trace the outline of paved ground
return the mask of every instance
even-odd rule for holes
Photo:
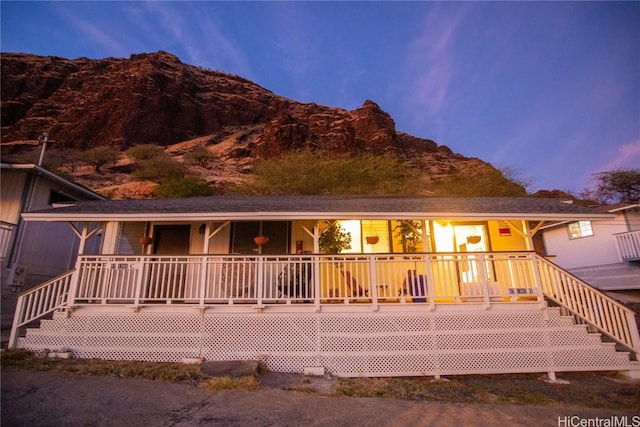
[[[330,395],[332,380],[297,375],[268,373],[260,376],[261,385],[258,391],[209,391],[188,383],[166,383],[106,376],[88,376],[52,371],[43,372],[8,368],[1,371],[1,392],[0,420],[2,426],[70,426],[112,426],[116,425],[153,427],[158,426],[247,426],[346,426],[350,427],[371,426],[444,426],[458,425],[481,426],[554,426],[569,427],[585,425],[611,425],[640,427],[640,415],[621,408],[615,411],[603,409],[553,406],[447,404],[389,399],[337,397]],[[3,338],[8,338],[8,331],[2,331]],[[640,300],[637,295],[632,295],[633,302]]]
[[[1,420],[3,426],[146,426],[249,426],[449,426],[453,425],[504,426],[572,426],[589,419],[619,417],[623,426],[640,426],[640,417],[623,409],[616,411],[588,408],[568,408],[549,406],[447,404],[389,399],[336,397],[322,394],[323,379],[310,380],[298,375],[269,373],[261,377],[261,389],[253,391],[209,391],[188,383],[167,383],[103,376],[88,376],[52,371],[41,372],[9,368],[2,370]],[[287,390],[292,384],[306,384],[307,392]]]

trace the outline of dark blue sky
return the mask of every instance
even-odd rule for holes
[[[394,118],[398,130],[446,145],[456,152],[516,170],[533,181],[532,189],[558,189],[578,192],[585,188],[592,173],[619,168],[640,168],[640,2],[167,2],[0,2],[2,51],[78,58],[128,57],[132,54],[165,50],[178,56],[183,62],[242,76],[280,95],[299,101],[352,109],[371,98]]]

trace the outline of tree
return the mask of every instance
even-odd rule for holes
[[[319,245],[321,253],[337,254],[344,250],[351,249],[351,240],[352,242],[351,234],[347,232],[341,225],[335,222],[326,222],[327,226],[321,234],[319,238]]]
[[[459,171],[445,178],[438,180],[434,185],[435,194],[439,196],[462,197],[522,197],[527,195],[526,191],[523,185],[512,181],[504,176],[502,172],[496,169],[486,169],[482,170]]]
[[[279,195],[363,194],[375,195],[394,194],[419,194],[424,188],[422,177],[416,170],[398,157],[391,155],[384,156],[368,154],[357,156],[328,153],[303,151],[286,154],[279,158],[263,160],[257,163],[253,180],[238,187],[237,192],[248,194]]]
[[[100,173],[100,168],[106,164],[111,163],[115,164],[117,162],[119,153],[115,149],[111,147],[102,146],[90,149],[82,153],[82,157],[85,163],[93,166],[96,173]]]
[[[183,164],[166,155],[162,155],[141,162],[139,168],[133,174],[139,179],[150,180],[160,183],[168,180],[182,178],[185,176],[185,168]]]
[[[591,177],[592,186],[584,191],[582,196],[593,199],[603,204],[612,203],[638,203],[640,200],[640,169],[619,169],[595,173]]]
[[[153,159],[162,156],[166,156],[166,153],[164,149],[156,145],[152,144],[142,144],[130,148],[125,152],[128,156],[137,161],[144,161]]]
[[[212,189],[206,181],[200,178],[190,177],[183,178],[174,178],[163,181],[155,188],[155,195],[160,198],[182,198],[206,196],[210,196],[212,193]]]
[[[195,149],[185,154],[185,159],[188,163],[200,166],[206,169],[210,164],[210,163],[216,159],[216,155],[215,155],[209,150],[203,146],[197,146]]]

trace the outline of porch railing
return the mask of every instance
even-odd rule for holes
[[[640,260],[640,230],[639,230],[615,234],[616,241],[623,261],[635,261]]]
[[[21,294],[18,299],[14,316],[14,320],[10,334],[9,341],[9,348],[15,347],[19,329],[67,305],[68,301],[68,294],[70,287],[72,277],[75,270],[71,270],[36,287]]]
[[[2,221],[0,224],[0,259],[5,260],[9,255],[16,225]]]
[[[490,253],[456,254],[449,254],[357,255],[312,255],[256,256],[230,255],[188,256],[81,256],[78,262],[78,273],[71,297],[70,305],[119,303],[134,304],[180,303],[221,304],[254,303],[256,304],[305,302],[318,304],[366,302],[374,304],[385,302],[418,303],[481,301],[485,302],[515,300],[525,297],[542,300],[532,253]]]
[[[546,296],[573,313],[577,319],[594,327],[635,352],[640,352],[640,342],[633,312],[533,252],[500,252],[494,253],[359,254],[353,255],[311,255],[259,256],[230,255],[148,256],[94,255],[78,257],[76,274],[68,273],[20,296],[13,329],[22,326],[38,317],[38,313],[49,313],[62,305],[60,300],[68,292],[66,303],[69,307],[116,304],[136,307],[161,304],[189,304],[198,307],[220,304],[250,304],[258,308],[278,304],[314,304],[318,310],[325,304],[370,304],[374,310],[384,304],[422,304],[431,308],[440,303],[480,303],[488,307],[494,303],[531,301],[543,304]]]
[[[640,338],[634,312],[606,295],[588,285],[578,278],[563,270],[544,258],[538,256],[538,266],[540,274],[542,288],[545,296],[570,312],[579,323],[590,325],[640,356]]]

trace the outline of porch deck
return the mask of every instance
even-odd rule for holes
[[[319,366],[337,375],[437,375],[466,373],[547,372],[574,370],[638,370],[637,355],[640,345],[633,312],[531,252],[488,253],[315,255],[257,256],[229,255],[175,256],[80,256],[75,271],[62,276],[20,297],[10,345],[34,350],[68,347],[79,357],[151,360],[179,360],[184,357],[203,357],[216,360],[261,358],[270,369],[281,371],[301,371],[302,367]],[[53,320],[43,320],[40,330],[28,329],[26,337],[18,340],[19,330],[47,313],[54,313]],[[601,333],[614,342],[601,343]],[[616,353],[616,347],[624,348],[631,353]],[[561,307],[547,308],[547,300]]]

